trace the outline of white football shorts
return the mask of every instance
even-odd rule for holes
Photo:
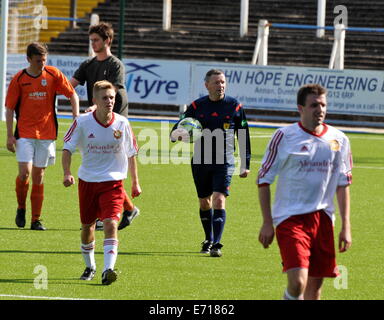
[[[49,165],[53,165],[55,162],[56,148],[55,144],[55,140],[44,140],[25,138],[18,138],[16,144],[16,157],[18,162],[32,162],[35,167],[41,168],[45,168]]]

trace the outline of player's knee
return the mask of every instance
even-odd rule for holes
[[[289,284],[289,293],[293,296],[297,297],[303,294],[306,286],[306,284],[305,280],[301,278],[299,278],[292,280]]]
[[[40,168],[34,167],[32,170],[32,180],[34,184],[42,184],[44,179],[45,168]]]
[[[213,205],[214,209],[225,209],[225,196],[224,194],[216,193],[218,194],[214,194],[213,199]]]
[[[199,198],[199,201],[200,209],[204,211],[208,210],[212,208],[212,202],[210,197],[206,198]]]
[[[104,220],[103,221],[103,226],[105,237],[106,238],[116,238],[117,236],[117,221],[112,219],[106,219]]]
[[[30,175],[31,174],[27,171],[21,171],[19,174],[19,179],[22,181],[27,181],[29,179]]]

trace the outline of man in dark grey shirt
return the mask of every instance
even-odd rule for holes
[[[113,83],[117,90],[115,104],[113,111],[127,117],[128,115],[128,99],[124,82],[125,77],[123,64],[119,59],[112,55],[103,60],[99,60],[97,56],[88,60],[84,61],[76,71],[71,80],[73,84],[77,82],[77,84],[84,85],[86,81],[87,89],[89,106],[93,106],[92,97],[93,99],[92,92],[94,83],[100,80],[107,80],[112,83]]]
[[[123,63],[116,57],[111,54],[111,46],[113,39],[113,30],[110,24],[102,22],[89,28],[89,37],[94,53],[95,51],[96,56],[83,62],[77,70],[70,81],[73,86],[84,85],[86,81],[89,106],[93,106],[92,98],[92,92],[95,81],[106,80],[110,82],[116,87],[117,91],[114,112],[118,113],[124,116],[128,116],[128,99],[125,84],[125,68]]]

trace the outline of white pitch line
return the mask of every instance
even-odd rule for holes
[[[78,298],[74,298],[56,297],[38,296],[17,295],[4,294],[0,294],[0,297],[18,298],[31,299],[36,299],[55,300],[98,300],[96,299],[92,299]]]
[[[352,170],[353,172],[353,169],[365,169],[380,170],[384,170],[384,167],[380,167],[364,166],[353,166]],[[254,163],[261,164],[261,161],[255,160],[251,160],[251,163]]]
[[[354,166],[353,169],[367,169],[380,170],[384,170],[384,167],[377,167],[361,166]]]

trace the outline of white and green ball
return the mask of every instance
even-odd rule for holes
[[[194,142],[202,136],[202,126],[200,122],[196,119],[189,117],[182,119],[179,123],[177,127],[177,129],[183,129],[187,131],[189,135],[189,142],[192,143]]]

